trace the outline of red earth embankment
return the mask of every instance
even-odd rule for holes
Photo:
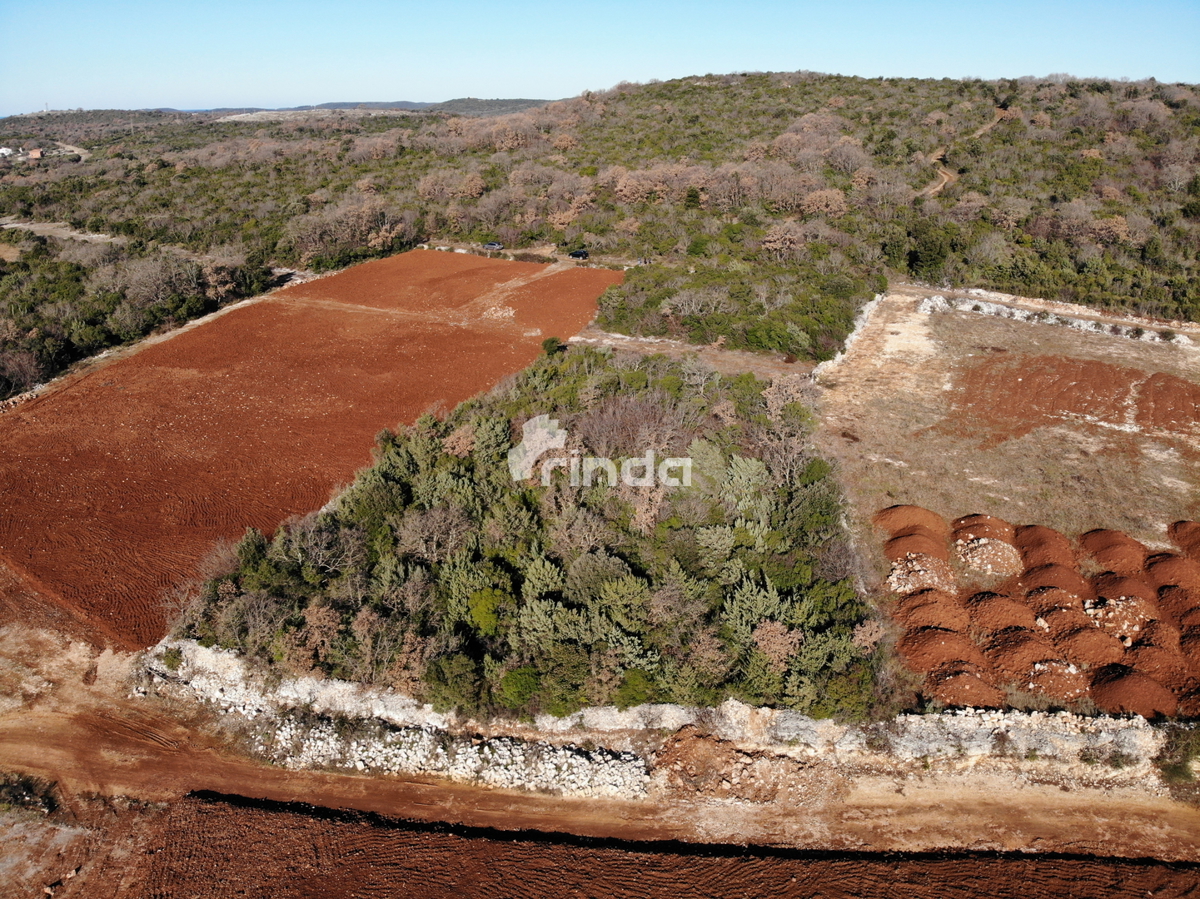
[[[64,609],[76,618],[84,635],[125,649],[148,645],[161,637],[165,622],[157,600],[174,583],[190,575],[216,539],[238,537],[248,525],[269,532],[288,516],[318,508],[368,460],[373,437],[381,429],[410,421],[434,405],[453,406],[536,359],[544,336],[570,337],[590,321],[602,290],[622,280],[619,272],[507,262],[454,253],[410,252],[276,292],[94,367],[0,417],[0,557],[49,607],[26,610],[29,618]]]

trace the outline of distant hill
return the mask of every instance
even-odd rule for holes
[[[509,114],[544,105],[551,101],[534,99],[494,99],[460,98],[424,107],[423,111],[468,116],[492,116]]]

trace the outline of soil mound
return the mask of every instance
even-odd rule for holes
[[[1071,568],[1078,568],[1078,555],[1070,540],[1063,534],[1053,529],[1038,525],[1017,527],[1014,538],[1014,544],[1019,551],[1027,568],[1034,568],[1049,564],[1056,564]]]
[[[1159,715],[1175,715],[1179,703],[1167,689],[1148,676],[1136,672],[1123,665],[1109,665],[1097,674],[1091,690],[1091,698],[1101,710],[1110,713],[1133,713],[1148,718],[1153,718]]]
[[[1179,586],[1200,593],[1200,561],[1164,553],[1149,560],[1146,570],[1146,578],[1152,586],[1160,589],[1165,586]]]
[[[1051,661],[1062,661],[1060,652],[1049,642],[1029,631],[1014,630],[999,634],[988,644],[987,656],[992,662],[997,671],[1011,678],[1022,680],[1026,678],[1037,663]]]
[[[1180,653],[1170,651],[1162,647],[1150,645],[1138,645],[1127,651],[1122,663],[1171,690],[1181,690],[1186,684],[1189,674],[1185,660]]]
[[[1171,539],[1185,554],[1193,559],[1200,560],[1200,521],[1182,520],[1174,523],[1168,528],[1168,534]]]
[[[1080,552],[1063,533],[1036,524],[1015,528],[999,519],[977,513],[954,520],[952,549],[963,566],[952,569],[943,556],[908,553],[894,562],[889,586],[908,597],[895,605],[894,617],[907,630],[897,649],[914,671],[926,676],[926,693],[949,705],[987,705],[995,702],[998,687],[1070,702],[1097,688],[1112,708],[1165,709],[1191,691],[1200,700],[1200,558],[1152,551],[1118,529],[1096,529],[1080,537]],[[887,545],[891,557],[913,546],[928,550],[937,539],[918,507],[907,506],[884,510],[895,529]],[[1188,520],[1171,526],[1172,537],[1182,545],[1200,547],[1200,524]],[[954,572],[970,569],[993,576],[967,578],[955,599]],[[1104,574],[1084,577],[1079,561],[1090,557],[1104,567]]]
[[[973,514],[956,519],[952,524],[954,541],[962,540],[968,542],[981,538],[993,539],[1013,545],[1016,530],[1013,525],[1001,519],[984,514]]]
[[[1182,636],[1180,643],[1180,655],[1187,669],[1193,677],[1200,677],[1200,631],[1193,630],[1186,633]]]
[[[1007,704],[1005,694],[1000,690],[977,675],[967,672],[960,672],[937,678],[931,678],[926,688],[930,696],[948,707],[990,708],[1002,708]]]
[[[895,618],[909,630],[918,630],[924,628],[939,628],[964,634],[970,625],[970,615],[960,602],[951,594],[934,590],[926,590],[906,597],[897,604],[893,614]]]
[[[1178,586],[1167,586],[1158,591],[1157,606],[1159,610],[1160,616],[1181,628],[1185,626],[1185,619],[1200,608],[1200,590],[1194,591]]]
[[[913,670],[924,674],[949,663],[967,662],[982,668],[990,667],[979,647],[962,634],[935,628],[928,628],[907,633],[898,644],[898,651]]]
[[[896,562],[904,559],[910,555],[924,555],[944,561],[948,561],[949,555],[945,541],[940,541],[923,533],[917,533],[891,538],[885,545],[885,553],[889,561]]]
[[[903,529],[918,526],[926,528],[933,534],[943,540],[949,539],[950,528],[945,519],[936,513],[918,506],[910,505],[897,505],[879,511],[873,518],[874,525],[894,536]]]
[[[1059,660],[1047,660],[1034,663],[1025,682],[1020,687],[1029,692],[1067,701],[1075,700],[1085,696],[1089,689],[1088,680],[1079,667],[1069,661]]]
[[[1160,620],[1148,622],[1142,631],[1137,644],[1158,647],[1172,653],[1180,653],[1181,630],[1170,623]]]
[[[1136,596],[1118,596],[1111,599],[1103,599],[1092,602],[1085,602],[1085,611],[1095,624],[1116,637],[1127,647],[1137,640],[1143,627],[1157,616],[1156,610]]]
[[[1046,564],[1028,570],[1021,576],[1021,584],[1028,594],[1046,588],[1054,588],[1082,599],[1094,597],[1093,587],[1075,569],[1059,564]]]
[[[968,602],[972,624],[980,630],[992,633],[1015,627],[1031,631],[1037,627],[1035,614],[1026,606],[1013,600],[1006,595],[986,592],[974,595]]]
[[[1115,530],[1097,529],[1084,534],[1080,539],[1080,544],[1104,570],[1126,575],[1133,575],[1141,573],[1145,567],[1150,552],[1146,546],[1121,531]]]
[[[1083,628],[1095,628],[1090,619],[1080,608],[1056,608],[1038,619],[1046,625],[1043,629],[1051,638],[1056,640]]]
[[[1140,578],[1123,576],[1113,573],[1108,573],[1092,579],[1094,594],[1097,599],[1103,599],[1112,600],[1122,598],[1135,598],[1141,601],[1151,608],[1155,608],[1157,604],[1157,591]]]
[[[1027,603],[1039,616],[1046,616],[1057,610],[1067,609],[1076,610],[1082,613],[1083,601],[1077,594],[1054,587],[1045,587],[1030,591],[1027,595]]]
[[[910,554],[905,558],[894,562],[887,583],[891,591],[900,594],[908,594],[930,589],[948,592],[955,591],[955,579],[953,571],[947,561],[923,554]]]
[[[1119,662],[1125,655],[1125,647],[1116,637],[1090,624],[1078,630],[1056,637],[1055,644],[1067,660],[1084,669],[1095,670],[1107,665]]]

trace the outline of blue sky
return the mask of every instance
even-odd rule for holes
[[[273,107],[337,101],[392,100],[439,101],[463,96],[557,98],[616,84],[710,73],[808,70],[866,76],[1003,77],[1056,73],[1200,82],[1200,2],[1010,2],[1001,4],[907,3],[866,0],[694,2],[552,2],[361,2],[340,6],[314,0],[171,2],[77,0],[0,1],[0,116],[39,109],[250,106]]]

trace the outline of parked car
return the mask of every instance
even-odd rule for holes
[[[585,260],[589,258],[589,251],[580,249],[570,252],[568,256],[575,259]]]
[[[504,249],[504,245],[501,243],[492,241],[484,244],[483,249],[489,251],[499,251]]]

